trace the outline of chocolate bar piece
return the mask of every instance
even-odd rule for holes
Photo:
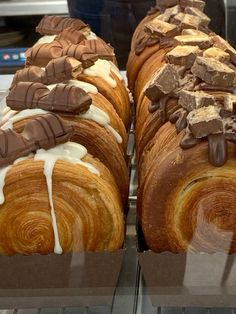
[[[180,6],[183,8],[189,7],[193,7],[197,8],[201,11],[203,11],[205,7],[205,1],[197,0],[180,0]]]
[[[222,133],[223,131],[223,121],[219,113],[219,108],[215,106],[206,106],[208,107],[204,107],[197,109],[196,109],[190,112],[187,117],[188,125],[190,130],[196,138],[202,138],[207,136],[211,134],[215,134]]]
[[[173,64],[183,66],[187,69],[191,68],[197,56],[201,51],[197,46],[178,46],[166,54],[166,57],[169,62]]]
[[[35,118],[26,123],[25,127],[22,133],[23,136],[27,139],[34,142],[37,149],[49,149],[54,147],[60,144],[67,142],[71,137],[73,130],[72,126],[57,115],[50,113],[45,115]]]
[[[211,47],[203,52],[203,57],[208,58],[213,58],[219,61],[224,63],[228,63],[230,60],[230,55],[226,52],[221,49],[215,47]]]
[[[22,135],[17,133],[10,129],[6,129],[8,130],[0,130],[0,168],[2,168],[12,164],[16,159],[29,155],[36,147],[34,141],[30,140],[26,140]]]
[[[114,48],[110,45],[108,44],[100,38],[96,38],[98,39],[83,40],[80,44],[81,45],[83,45],[96,54],[97,54],[100,59],[104,59],[110,61],[114,61],[115,56],[114,52]]]
[[[200,36],[198,35],[202,36],[209,36],[203,32],[199,30],[193,29],[183,29],[182,31],[182,35],[183,35]]]
[[[53,59],[49,62],[45,68],[45,70],[42,75],[41,80],[42,83],[47,85],[51,84],[60,83],[70,79],[75,78],[80,74],[84,71],[83,70],[82,63],[74,58],[66,56],[61,57],[56,59]]]
[[[161,20],[165,22],[169,22],[170,19],[175,16],[182,11],[181,10],[181,9],[179,5],[176,5],[176,6],[168,8],[169,9],[166,9],[164,13],[157,16],[157,19]]]
[[[202,91],[197,91],[195,92],[184,90],[180,93],[179,103],[180,107],[181,106],[188,111],[193,111],[191,110],[197,109],[202,107],[213,106],[215,105],[215,97]]]
[[[232,94],[227,94],[224,98],[224,106],[225,110],[226,110],[233,113],[234,114],[236,113],[234,112],[236,108],[236,95]]]
[[[19,70],[15,73],[10,89],[11,89],[19,82],[40,82],[42,81],[42,77],[44,73],[44,70],[39,67],[35,66],[30,66],[30,67]]]
[[[212,39],[214,46],[221,49],[229,54],[231,59],[231,62],[236,65],[236,51],[229,43],[219,36],[217,35],[213,36],[212,35]]]
[[[88,25],[86,24],[82,21],[78,19],[70,18],[66,18],[58,16],[44,16],[36,28],[36,32],[37,32],[43,35],[56,35],[63,31],[65,29],[70,27],[74,29],[79,30],[89,29]]]
[[[11,109],[20,111],[19,110],[39,108],[47,111],[67,113],[78,114],[86,112],[89,108],[92,102],[91,97],[82,89],[78,87],[61,84],[56,85],[51,91],[44,85],[40,83],[21,82],[16,84],[9,94],[6,99],[7,104]]]
[[[75,28],[70,27],[65,29],[55,37],[55,40],[61,41],[62,40],[66,40],[73,44],[78,44],[82,41],[86,39],[86,37],[83,32],[75,29]]]
[[[93,51],[90,47],[82,45],[76,45],[72,44],[70,45],[69,45],[63,49],[62,54],[64,56],[69,56],[74,58],[82,62],[82,65],[84,69],[92,66],[98,59],[98,54]]]
[[[184,14],[181,24],[181,29],[197,29],[199,28],[201,24],[201,20],[200,17],[188,14]]]
[[[145,28],[148,33],[154,35],[162,37],[172,37],[178,34],[178,30],[177,26],[169,23],[167,23],[156,18],[145,24]]]
[[[40,67],[45,67],[51,59],[58,58],[62,56],[63,47],[62,43],[57,41],[52,41],[54,42],[48,43],[38,44],[27,50],[25,54],[26,56],[26,64],[29,65],[36,65]]]
[[[167,94],[168,94],[177,88],[178,88],[179,84],[179,78],[178,74],[176,70],[173,66],[169,64],[165,64],[154,76],[149,86],[145,89],[145,94],[150,100],[155,101],[156,101],[161,97]]]
[[[186,45],[197,46],[201,49],[206,49],[212,46],[212,42],[210,37],[209,36],[204,34],[205,35],[183,35],[177,36],[174,38],[174,42],[175,46],[182,45]]]
[[[194,7],[186,7],[185,9],[185,13],[199,17],[201,21],[200,24],[204,26],[208,26],[210,22],[211,21],[209,17],[200,10],[198,8]]]
[[[208,58],[200,57],[198,56],[195,61],[193,67],[191,68],[191,72],[204,81],[209,84],[214,86],[218,85],[219,86],[228,87],[232,86],[236,75],[235,72],[226,65],[212,58]]]
[[[185,14],[183,12],[179,12],[177,15],[173,16],[173,17],[171,21],[173,23],[178,25],[181,24],[184,18]]]

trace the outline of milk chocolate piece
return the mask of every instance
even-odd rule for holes
[[[201,24],[201,20],[200,17],[188,14],[184,14],[181,24],[181,29],[197,29],[199,28]]]
[[[70,27],[77,30],[88,28],[88,25],[86,24],[82,21],[78,19],[70,18],[66,18],[58,16],[44,16],[36,28],[36,32],[37,32],[43,35],[54,35],[58,34],[64,30],[65,29]]]
[[[74,58],[82,62],[83,68],[87,68],[93,65],[98,60],[98,56],[90,47],[82,45],[76,45],[72,44],[63,49],[62,54],[64,56],[69,56]]]
[[[170,19],[175,16],[182,11],[181,10],[181,9],[179,5],[176,5],[176,6],[168,8],[169,9],[166,9],[164,13],[157,16],[157,19],[161,20],[165,22],[169,22]]]
[[[110,45],[108,44],[100,38],[96,38],[98,39],[85,40],[80,43],[82,45],[83,45],[96,54],[97,54],[100,59],[104,59],[110,61],[114,61],[115,54],[114,53],[114,48]]]
[[[198,8],[194,7],[186,7],[185,9],[185,13],[199,17],[201,21],[200,23],[201,25],[208,26],[210,22],[211,21],[209,17],[200,10]]]
[[[177,15],[173,16],[173,17],[171,21],[173,23],[178,25],[181,24],[184,18],[185,14],[183,12],[179,12]]]
[[[156,0],[157,5],[160,7],[166,7],[166,8],[174,6],[178,4],[179,4],[179,0]]]
[[[213,37],[212,35],[212,39],[214,46],[221,49],[229,54],[231,59],[231,62],[236,65],[236,51],[229,43],[219,36],[218,35],[214,35]]]
[[[195,61],[193,66],[191,69],[192,73],[207,83],[213,85],[218,85],[228,87],[232,86],[233,83],[235,78],[235,72],[226,65],[212,58],[208,58],[200,57],[198,56]]]
[[[172,37],[178,34],[178,27],[175,25],[159,20],[156,18],[145,24],[145,28],[146,30],[149,34],[153,34],[157,36],[164,37]]]
[[[30,66],[30,67],[19,70],[15,73],[10,89],[11,89],[19,82],[40,82],[42,81],[42,77],[44,73],[44,70],[39,67],[35,66]]]
[[[235,110],[236,108],[236,95],[232,94],[227,94],[224,98],[224,108],[228,111],[234,114],[236,114]]]
[[[82,89],[78,87],[61,84],[57,85],[50,91],[44,84],[38,83],[20,82],[12,89],[6,99],[7,104],[11,109],[21,111],[19,110],[39,108],[48,111],[59,112],[77,114],[83,113],[87,111],[91,105],[92,101],[91,97]]]
[[[221,117],[220,116],[219,112],[219,108],[215,106],[207,106],[209,107],[204,107],[191,111],[187,117],[188,125],[190,130],[196,138],[202,138],[207,136],[211,134],[215,134],[222,133],[223,131],[223,122]]]
[[[42,75],[42,79],[41,82],[46,85],[64,82],[64,81],[69,80],[76,77],[83,72],[83,70],[82,63],[74,58],[66,56],[61,57],[56,59],[52,59],[47,65]]]
[[[175,46],[180,45],[186,45],[197,46],[201,49],[206,49],[212,46],[212,42],[210,37],[209,36],[204,34],[205,35],[183,35],[177,36],[174,38],[174,42]]]
[[[183,66],[187,69],[191,68],[197,56],[201,51],[197,46],[178,46],[166,54],[166,57],[169,62],[173,64]]]
[[[215,105],[215,101],[214,96],[211,95],[201,91],[191,92],[192,91],[182,90],[180,94],[179,102],[178,102],[180,106],[189,111],[203,107],[209,106],[213,106]]]
[[[23,136],[27,139],[34,142],[38,150],[39,149],[49,149],[66,142],[70,140],[73,130],[72,126],[68,123],[55,114],[50,113],[45,115],[35,118],[26,123],[25,127],[22,133]]]
[[[182,31],[182,35],[183,35],[200,36],[198,35],[202,36],[207,36],[207,34],[199,30],[193,29],[183,29]]]
[[[186,132],[180,143],[180,147],[185,150],[188,149],[189,149],[195,146],[201,142],[201,140],[200,139],[196,139],[191,132],[187,129],[186,128]]]
[[[159,38],[156,36],[152,36],[149,34],[148,34],[143,30],[141,30],[138,35],[135,42],[135,53],[136,55],[140,55],[145,49],[146,47],[150,47],[160,42]]]
[[[29,155],[36,147],[34,141],[30,140],[26,140],[22,135],[17,133],[10,129],[6,129],[8,130],[0,130],[0,168],[2,168],[12,164],[16,159]]]
[[[216,167],[220,167],[224,165],[226,163],[227,159],[227,143],[224,134],[212,134],[208,136],[208,143],[209,157],[209,161],[212,165]]]
[[[177,88],[178,88],[179,84],[179,79],[178,74],[174,67],[173,66],[169,64],[165,64],[154,76],[150,84],[145,91],[145,94],[150,100],[155,101],[159,99],[161,97],[167,94],[168,94]]]
[[[230,60],[230,55],[221,49],[215,47],[211,47],[203,52],[203,57],[208,58],[213,58],[219,61],[224,63],[228,63]]]
[[[193,7],[197,8],[201,11],[203,11],[205,7],[205,1],[197,0],[180,0],[180,6],[183,8],[189,7]]]
[[[61,41],[62,40],[66,40],[73,44],[78,44],[84,40],[86,39],[86,37],[83,32],[75,29],[71,27],[64,29],[63,31],[56,36],[55,40]]]
[[[26,56],[26,64],[29,65],[36,65],[40,67],[45,67],[51,59],[62,57],[63,47],[62,43],[54,40],[53,42],[49,43],[38,44],[27,50],[25,54]]]

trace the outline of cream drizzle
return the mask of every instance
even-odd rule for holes
[[[86,92],[88,93],[97,94],[98,92],[98,91],[97,87],[89,83],[77,80],[72,80],[74,79],[67,81],[66,84],[72,86],[70,85],[81,88],[82,89]]]
[[[52,224],[54,235],[55,244],[54,245],[54,253],[58,254],[62,254],[63,251],[60,242],[55,210],[53,200],[52,179],[54,167],[58,159],[59,160],[63,160],[74,164],[78,164],[83,166],[87,168],[91,172],[99,176],[101,175],[98,170],[92,165],[88,163],[82,161],[81,159],[85,157],[87,153],[87,149],[83,146],[79,144],[72,142],[67,142],[67,143],[59,145],[57,147],[47,150],[41,149],[37,151],[34,157],[34,161],[44,161],[44,174],[46,178],[49,200],[51,210]]]
[[[90,33],[86,35],[86,39],[91,40],[97,39],[98,38],[96,34],[94,32],[90,31]]]
[[[114,72],[116,76],[121,80],[119,81],[123,81],[123,77],[120,72],[117,66],[111,61],[110,62],[112,72]]]
[[[84,70],[84,74],[90,76],[95,77],[99,77],[106,81],[112,88],[114,88],[118,85],[117,84],[116,80],[111,77],[111,73],[112,67],[110,62],[106,60],[102,60],[100,59],[96,61],[94,65]]]
[[[54,41],[54,40],[57,35],[46,35],[42,37],[35,43],[35,44],[34,46],[38,44],[50,43]]]

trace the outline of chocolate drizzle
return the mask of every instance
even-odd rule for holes
[[[211,164],[217,167],[220,167],[224,165],[227,160],[227,143],[224,134],[212,134],[208,136],[209,157],[209,160]]]
[[[160,41],[160,39],[158,37],[147,33],[143,30],[141,30],[136,40],[135,45],[135,53],[138,57],[144,51],[146,47],[150,47],[155,45],[159,43]]]
[[[91,97],[82,89],[78,87],[60,84],[55,87],[50,91],[46,86],[40,83],[21,82],[16,84],[9,94],[6,99],[7,104],[11,109],[15,110],[19,110],[39,108],[47,111],[68,113],[75,114],[80,114],[86,112],[89,108],[92,103]]]
[[[69,18],[65,18],[58,16],[44,16],[36,28],[36,32],[37,32],[43,35],[56,35],[63,31],[65,29],[70,27],[77,30],[82,30],[89,27],[89,26],[82,21],[78,19]]]
[[[185,110],[181,108],[175,112],[169,117],[169,121],[172,123],[175,123],[177,134],[178,134],[187,127],[187,118],[188,112]]]
[[[75,29],[71,27],[64,29],[63,31],[56,36],[55,40],[61,41],[64,40],[68,41],[73,44],[78,44],[82,42],[82,41],[86,39],[86,37],[83,32]]]

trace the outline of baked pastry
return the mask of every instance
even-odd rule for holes
[[[138,203],[138,218],[148,247],[155,252],[171,251],[175,253],[191,250],[203,252],[236,252],[235,222],[235,181],[234,176],[236,169],[235,150],[236,136],[235,113],[236,51],[225,40],[208,30],[209,19],[202,11],[205,3],[200,0],[165,1],[172,4],[165,10],[154,14],[154,19],[147,21],[144,26],[146,33],[150,35],[150,40],[156,38],[159,43],[154,43],[151,48],[147,44],[139,56],[131,51],[130,64],[135,64],[136,69],[131,69],[129,76],[131,86],[135,83],[133,87],[136,104],[136,143],[138,160],[139,180]]]
[[[33,117],[47,114],[49,112],[53,112],[57,113],[66,120],[70,122],[74,129],[72,140],[85,146],[89,153],[105,164],[113,175],[122,196],[123,203],[126,203],[128,191],[128,173],[126,161],[127,134],[123,123],[110,103],[102,94],[100,94],[95,86],[81,81],[72,79],[80,69],[80,62],[70,57],[61,57],[50,62],[44,70],[38,67],[34,66],[18,71],[14,77],[9,95],[6,100],[8,107],[2,112],[1,125],[1,129],[14,128],[16,132],[21,132],[26,122]]]
[[[48,114],[27,122],[22,133],[16,133],[10,129],[0,131],[0,144],[1,148],[0,161],[1,182],[0,217],[1,234],[0,239],[0,254],[4,255],[25,254],[43,254],[88,251],[117,250],[122,246],[124,234],[124,221],[120,196],[112,176],[107,168],[99,161],[87,154],[86,148],[81,145],[68,141],[72,131],[71,126],[54,114]]]

